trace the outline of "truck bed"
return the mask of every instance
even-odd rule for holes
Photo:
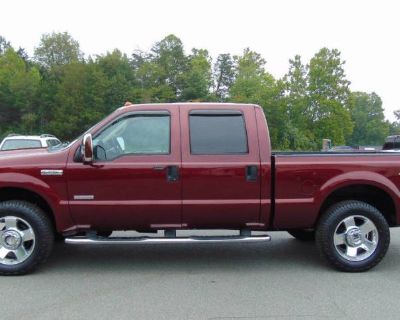
[[[336,197],[331,194],[334,190],[339,198],[351,192],[356,199],[366,189],[374,190],[377,198],[381,197],[382,206],[392,206],[393,218],[392,225],[398,224],[395,216],[396,204],[381,192],[384,191],[394,199],[399,198],[400,173],[399,166],[400,154],[375,151],[365,152],[273,152],[272,155],[274,192],[275,202],[273,216],[274,226],[279,229],[298,228],[310,228],[314,226],[318,218],[324,202],[329,196]]]

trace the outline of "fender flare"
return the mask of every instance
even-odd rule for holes
[[[327,181],[321,186],[315,198],[315,202],[320,211],[323,205],[330,195],[334,192],[340,189],[347,187],[358,185],[370,186],[375,187],[383,191],[388,194],[393,201],[396,211],[396,217],[397,221],[399,220],[397,212],[399,211],[398,203],[400,199],[400,191],[393,182],[384,176],[374,172],[364,171],[354,171],[338,175]]]

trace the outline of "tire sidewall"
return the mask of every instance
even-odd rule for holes
[[[317,233],[317,240],[321,245],[321,242],[325,242],[325,246],[322,246],[321,251],[328,259],[334,258],[334,265],[345,271],[364,271],[376,265],[383,257],[387,251],[390,240],[390,232],[387,222],[381,213],[374,207],[366,203],[359,201],[346,201],[334,206],[330,209],[328,211],[322,228],[318,228]],[[356,215],[366,217],[372,221],[377,229],[378,235],[378,243],[374,252],[367,258],[361,261],[350,261],[341,256],[334,245],[334,234],[338,225],[347,217]]]
[[[34,267],[48,256],[48,251],[51,250],[53,244],[53,240],[49,232],[49,228],[51,228],[45,219],[43,219],[44,214],[42,213],[40,209],[32,205],[17,201],[10,201],[8,202],[0,203],[0,218],[7,216],[14,216],[22,219],[29,223],[33,230],[35,237],[35,246],[33,251],[29,257],[24,261],[18,264],[12,265],[8,265],[0,264],[0,272],[4,274],[15,274],[26,273],[32,270]]]

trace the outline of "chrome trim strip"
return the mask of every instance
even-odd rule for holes
[[[74,195],[74,200],[94,200],[94,195]]]
[[[175,243],[244,243],[259,242],[266,241],[270,241],[271,237],[267,235],[260,236],[252,236],[248,237],[244,236],[220,236],[208,237],[204,236],[192,237],[180,237],[168,238],[146,237],[122,238],[100,238],[70,237],[65,239],[65,243],[70,244],[139,244],[152,244]]]
[[[61,176],[63,175],[63,171],[61,168],[60,170],[56,169],[42,169],[41,171],[41,175],[44,176]]]

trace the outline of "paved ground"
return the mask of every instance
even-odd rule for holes
[[[393,229],[392,234],[392,244],[386,257],[380,265],[367,273],[349,274],[333,271],[320,259],[314,246],[298,242],[285,233],[271,233],[273,241],[266,245],[257,244],[185,245],[98,247],[58,245],[49,262],[32,275],[20,277],[0,277],[0,319],[175,319],[366,319],[400,319],[400,229]]]

